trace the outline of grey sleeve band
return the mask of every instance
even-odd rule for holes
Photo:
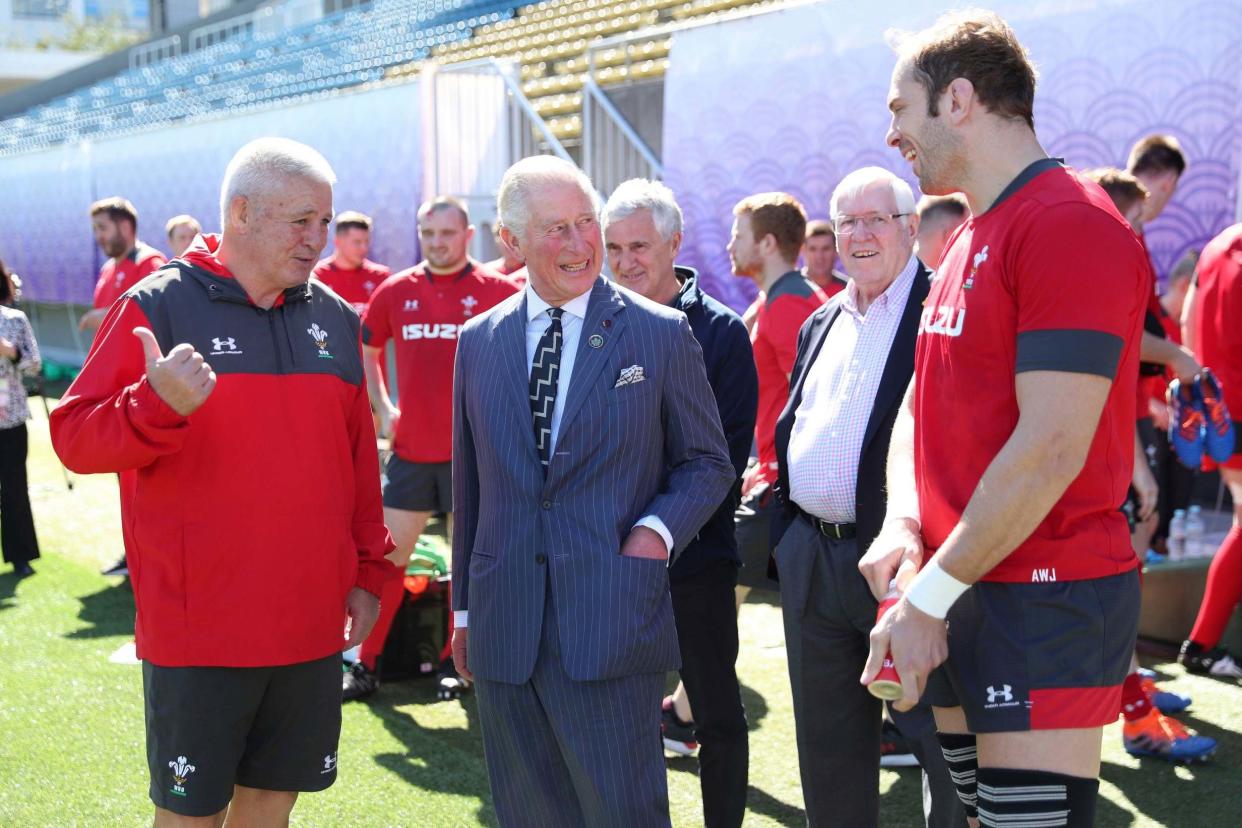
[[[1124,342],[1119,336],[1100,331],[1081,329],[1054,329],[1023,332],[1017,335],[1015,372],[1019,373],[1041,370],[1098,375],[1111,380],[1115,378]]]

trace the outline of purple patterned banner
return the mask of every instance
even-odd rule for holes
[[[918,29],[931,23],[940,12],[925,1],[896,0],[881,4],[821,2],[691,29],[675,35],[665,92],[664,157],[666,179],[679,198],[688,226],[682,261],[699,268],[710,292],[741,310],[754,296],[753,284],[732,275],[726,251],[734,204],[750,193],[785,189],[800,199],[812,217],[825,217],[832,188],[848,172],[871,163],[886,167],[915,184],[905,161],[883,143],[889,120],[885,102],[894,58],[883,37],[887,28]],[[1123,166],[1132,143],[1157,130],[1177,136],[1188,155],[1189,167],[1176,194],[1162,216],[1147,228],[1147,241],[1162,277],[1188,248],[1198,248],[1234,220],[1242,149],[1239,119],[1242,114],[1242,0],[1221,0],[1185,4],[1151,0],[1122,2],[996,3],[991,5],[1012,24],[1040,69],[1035,126],[1046,149],[1076,167]]]

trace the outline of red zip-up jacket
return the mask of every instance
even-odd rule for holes
[[[354,585],[376,595],[397,571],[383,556],[394,547],[383,522],[376,445],[361,361],[358,317],[348,304],[314,281],[286,290],[269,311],[255,306],[217,259],[218,236],[201,237],[184,255],[137,284],[111,307],[80,373],[50,417],[54,448],[67,467],[80,473],[120,472],[123,532],[137,609],[137,656],[161,666],[261,666],[289,664],[325,657],[342,649],[346,596]],[[131,330],[139,325],[152,329],[165,355],[180,343],[190,343],[214,369],[219,382],[203,405],[187,417],[180,416],[157,395],[146,379],[143,348]]]

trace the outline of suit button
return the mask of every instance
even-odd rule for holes
[[[541,503],[543,510],[550,510],[553,504],[550,500],[546,500]]]
[[[538,553],[535,557],[536,563],[541,565],[546,563],[546,555],[542,553]]]

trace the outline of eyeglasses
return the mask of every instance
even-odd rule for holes
[[[842,216],[834,219],[833,224],[837,236],[846,236],[855,232],[859,226],[864,226],[873,233],[880,233],[888,229],[898,218],[910,215],[910,213],[897,213],[893,214],[870,214],[863,216]]]

